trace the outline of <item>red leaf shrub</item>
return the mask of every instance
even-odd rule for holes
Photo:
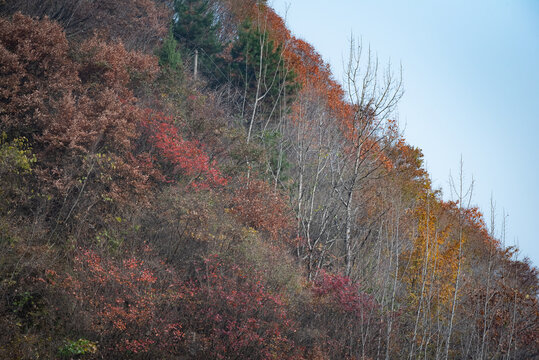
[[[335,306],[339,311],[343,311],[357,317],[361,317],[364,311],[371,311],[378,306],[373,297],[360,292],[358,286],[352,283],[348,277],[332,274],[322,270],[313,288],[313,292],[318,299],[323,300],[332,306]]]
[[[360,292],[358,286],[350,281],[348,277],[328,273],[322,270],[312,289],[315,298],[314,309],[318,316],[315,327],[325,331],[324,336],[316,341],[331,358],[363,358],[367,356],[376,356],[376,335],[380,333],[385,325],[380,314],[381,309],[373,296]]]
[[[190,141],[183,138],[180,133],[172,118],[160,113],[155,113],[148,110],[146,120],[142,123],[142,127],[148,131],[150,140],[160,156],[171,168],[169,173],[172,175],[180,174],[189,178],[189,185],[196,189],[206,189],[212,186],[223,186],[227,184],[227,179],[223,177],[217,166],[216,161],[212,161],[204,149],[203,145],[196,140]]]
[[[186,328],[192,329],[196,334],[192,334],[192,338],[197,340],[199,347],[196,358],[218,358],[223,359],[238,358],[261,359],[300,359],[299,350],[289,338],[295,331],[294,325],[287,315],[286,306],[278,295],[270,294],[262,283],[262,277],[246,269],[233,265],[227,264],[216,256],[211,256],[196,270],[194,279],[184,284],[178,295],[183,301]]]
[[[78,329],[92,332],[99,341],[101,355],[118,356],[164,350],[171,352],[184,335],[181,325],[163,303],[167,297],[167,291],[175,280],[173,271],[135,256],[124,256],[122,260],[107,258],[91,250],[81,249],[74,259],[74,272],[63,280],[62,285],[68,295],[76,300],[77,308],[88,321],[89,329]]]

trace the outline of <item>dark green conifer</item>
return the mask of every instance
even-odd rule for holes
[[[158,52],[159,62],[160,67],[169,67],[171,70],[178,71],[182,68],[182,62],[181,53],[178,48],[178,44],[173,35],[172,28],[167,36]]]
[[[295,73],[287,68],[283,54],[283,50],[281,45],[276,45],[270,38],[268,33],[259,29],[250,22],[245,22],[241,27],[238,33],[238,37],[231,50],[231,56],[232,60],[229,66],[228,72],[230,81],[240,88],[246,89],[247,95],[252,103],[256,94],[256,89],[260,81],[261,87],[259,91],[259,95],[266,94],[264,102],[271,105],[281,96],[285,93],[289,97],[293,95],[298,88],[298,84],[295,81]]]
[[[190,50],[198,50],[202,52],[207,56],[213,56],[221,51],[221,45],[217,36],[218,30],[218,25],[208,0],[175,0],[174,5],[175,12],[173,26],[173,31],[175,37],[181,45]]]

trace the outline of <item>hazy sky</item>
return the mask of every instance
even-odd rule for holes
[[[506,245],[518,244],[521,250],[520,258],[527,255],[537,267],[539,263],[539,107],[539,0],[415,0],[411,1],[367,0],[273,0],[273,6],[279,14],[286,17],[287,24],[294,34],[313,44],[331,66],[337,79],[341,80],[351,32],[362,39],[364,45],[375,51],[382,62],[402,63],[405,93],[398,110],[400,124],[409,143],[422,149],[435,187],[443,188],[444,198],[449,199],[448,179],[450,171],[456,175],[462,154],[467,179],[475,178],[473,203],[481,208],[488,224],[490,220],[490,197],[492,192],[497,208],[498,230],[502,220],[502,209],[508,214]]]

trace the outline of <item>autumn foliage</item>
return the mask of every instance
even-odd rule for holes
[[[2,63],[7,64],[2,69],[2,94],[3,104],[1,129],[11,138],[23,135],[28,138],[38,159],[36,170],[41,191],[51,197],[57,203],[83,191],[80,180],[85,179],[84,184],[102,189],[101,197],[125,202],[134,193],[141,197],[147,188],[147,178],[131,155],[137,135],[135,131],[138,124],[143,118],[144,112],[135,105],[136,100],[130,87],[133,80],[144,81],[151,79],[158,70],[156,61],[152,57],[138,53],[126,51],[122,44],[109,44],[94,37],[83,42],[74,56],[70,56],[68,43],[61,28],[49,20],[37,21],[16,13],[12,21],[2,20]],[[60,161],[64,164],[61,168],[54,165]]]
[[[150,350],[176,343],[182,339],[181,324],[174,321],[170,314],[162,313],[167,289],[172,282],[166,269],[161,268],[161,273],[155,272],[156,265],[140,259],[135,256],[128,256],[120,261],[100,256],[96,251],[80,249],[79,254],[74,257],[73,274],[66,276],[61,285],[75,301],[77,308],[87,320],[92,331],[102,338],[101,343],[106,353],[124,356],[128,354],[148,353]]]
[[[298,350],[289,336],[296,331],[293,321],[287,313],[286,305],[279,294],[272,294],[265,287],[261,275],[233,264],[228,264],[216,256],[210,256],[197,266],[194,278],[182,286],[182,292],[178,295],[185,307],[183,311],[188,328],[199,329],[198,338],[200,357],[213,356],[217,358],[232,358],[237,356],[246,358],[261,359],[281,358],[286,359],[299,359]]]
[[[293,220],[292,214],[284,198],[264,181],[254,179],[249,181],[243,179],[241,187],[237,190],[233,199],[232,212],[238,215],[239,219],[246,225],[258,230],[264,231],[270,234],[273,240],[288,241],[291,235],[292,224]]]
[[[154,146],[161,158],[168,163],[170,170],[170,175],[176,175],[180,174],[187,178],[189,185],[196,189],[202,189],[207,188],[211,185],[218,186],[222,186],[226,185],[227,181],[222,175],[218,168],[215,160],[210,160],[208,154],[204,152],[203,145],[195,140],[190,141],[183,139],[179,132],[178,127],[174,125],[173,119],[162,114],[155,114],[147,111],[147,119],[140,124],[149,134],[150,143]]]
[[[375,351],[372,342],[376,339],[372,335],[386,329],[380,313],[381,308],[374,297],[360,291],[358,284],[353,284],[350,279],[344,276],[332,274],[322,271],[313,286],[312,291],[314,295],[314,309],[318,316],[315,322],[317,327],[325,329],[324,338],[317,340],[326,347],[325,352],[332,355],[332,357],[353,358],[360,358]]]
[[[471,358],[530,359],[539,356],[538,272],[528,260],[519,260],[517,249],[504,247],[503,233],[486,224],[482,212],[460,200],[444,201],[424,168],[421,150],[406,143],[392,115],[402,88],[390,78],[380,82],[376,72],[368,74],[361,83],[384,87],[396,100],[385,104],[379,88],[347,93],[312,44],[291,34],[284,21],[265,1],[214,0],[164,1],[153,0],[119,1],[0,1],[0,329],[0,358],[157,359],[328,359]],[[192,73],[194,49],[209,38],[210,55],[199,49],[198,77]],[[174,57],[172,71],[158,54]]]
[[[163,265],[149,260],[152,250],[147,246],[142,257],[128,256],[120,261],[100,256],[96,251],[80,249],[79,253],[74,259],[73,273],[62,279],[58,286],[65,289],[66,295],[73,298],[77,308],[88,322],[93,332],[103,339],[101,345],[108,356],[122,357],[156,353],[180,354],[187,351],[198,357],[215,355],[219,358],[229,358],[239,355],[251,358],[267,359],[272,358],[298,358],[297,350],[288,336],[295,331],[292,320],[288,318],[285,304],[279,295],[273,295],[265,288],[261,278],[235,265],[227,264],[214,255],[198,263],[192,278],[182,282],[174,270]],[[59,281],[55,274],[54,281]]]

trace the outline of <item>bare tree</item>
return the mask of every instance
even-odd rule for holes
[[[346,161],[341,169],[335,189],[345,209],[345,226],[344,243],[345,275],[350,276],[352,269],[354,245],[352,235],[356,210],[354,202],[354,196],[364,183],[380,166],[380,156],[383,151],[383,140],[387,135],[386,127],[388,118],[393,112],[403,94],[402,83],[402,70],[397,77],[392,72],[390,62],[384,73],[380,74],[378,59],[374,56],[369,48],[367,55],[363,55],[363,46],[352,38],[350,42],[350,51],[348,63],[345,72],[345,85],[349,101],[354,110],[348,122],[345,136],[347,140],[347,148]]]
[[[459,243],[458,262],[457,273],[451,313],[445,351],[445,359],[447,360],[449,355],[450,342],[453,329],[453,323],[456,311],[461,274],[463,256],[462,252],[463,246],[463,227],[464,217],[463,210],[469,208],[473,193],[473,187],[474,183],[473,178],[468,188],[465,191],[464,186],[463,160],[461,155],[459,169],[458,184],[455,184],[455,181],[450,174],[450,185],[451,193],[456,194],[458,202],[458,214],[459,218],[458,231],[458,239]],[[468,203],[465,208],[463,206],[464,201]]]

